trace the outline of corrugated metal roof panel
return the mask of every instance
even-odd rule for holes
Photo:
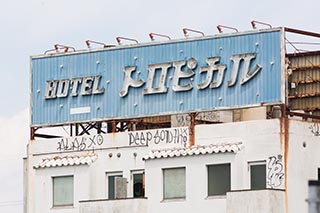
[[[281,39],[282,32],[279,28],[270,30],[258,31],[245,34],[241,33],[225,36],[215,36],[162,43],[145,45],[138,45],[88,52],[82,52],[78,54],[69,54],[46,57],[32,57],[32,108],[32,117],[31,122],[32,126],[41,126],[77,122],[126,118],[131,118],[169,114],[193,111],[210,110],[221,108],[231,108],[270,102],[282,102],[281,81],[283,73],[281,69]],[[196,58],[197,66],[194,70],[195,74],[192,78],[180,79],[179,84],[183,85],[190,83],[194,86],[190,91],[176,92],[172,90],[172,80],[175,71],[172,65],[168,70],[165,86],[169,90],[163,94],[142,95],[145,84],[141,87],[137,88],[130,87],[128,95],[124,97],[119,96],[124,80],[124,74],[123,70],[125,66],[136,66],[136,71],[131,74],[133,79],[143,79],[147,82],[148,74],[148,65]],[[45,99],[46,81],[53,80],[69,79],[101,75],[100,87],[104,87],[105,91],[103,95],[69,96],[63,98]],[[258,63],[263,69],[245,84],[240,84],[242,74],[240,68],[236,84],[228,87],[228,81],[231,77],[233,62],[230,58],[234,55],[252,53],[256,55],[250,65],[250,70]],[[222,85],[218,88],[197,89],[197,85],[205,79],[205,73],[200,74],[200,68],[208,65],[205,60],[209,57],[220,57],[219,64],[226,64]],[[156,71],[155,83],[159,81],[160,72]],[[212,82],[218,77],[214,71]],[[186,72],[187,68],[183,66],[183,71]],[[242,62],[239,67],[244,67]]]

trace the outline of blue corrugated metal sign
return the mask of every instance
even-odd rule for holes
[[[31,57],[32,87],[31,91],[32,119],[32,126],[50,125],[77,122],[129,118],[187,112],[231,108],[268,103],[280,103],[284,101],[282,87],[283,76],[282,29],[277,29],[267,30],[236,34],[212,36],[195,39],[189,39],[166,42],[142,44],[119,47],[93,51],[92,50],[72,53]]]

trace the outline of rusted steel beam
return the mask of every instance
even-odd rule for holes
[[[306,114],[306,113],[290,112],[288,110],[287,114],[291,116],[296,116],[301,117],[306,120],[307,119],[309,118],[314,119],[320,120],[320,116],[318,115]]]
[[[96,125],[92,126],[97,130],[97,134],[106,133],[106,132],[102,130],[102,122],[98,122],[94,124]]]
[[[34,140],[35,136],[36,127],[35,129],[35,127],[31,127],[30,130],[30,140]]]
[[[320,110],[320,106],[318,107],[312,106],[314,107],[306,107],[308,106],[304,107],[295,107],[295,108],[292,106],[290,106],[290,110],[298,110],[309,111],[313,112],[314,111]]]
[[[194,144],[195,146],[195,129],[196,119],[197,113],[191,113],[189,114],[190,118],[189,134],[189,147],[193,146]]]
[[[70,135],[72,138],[73,134],[73,124],[70,124]]]
[[[286,27],[284,28],[286,32],[288,32],[304,35],[309,36],[316,37],[320,38],[320,34],[318,33],[311,32],[302,30],[296,29]]]
[[[318,65],[305,66],[293,67],[291,68],[293,72],[294,71],[302,71],[309,70],[320,69],[320,65],[316,64]]]
[[[79,136],[79,124],[75,124],[75,136]]]
[[[62,136],[51,135],[41,134],[36,133],[35,132],[34,137],[37,137],[49,139],[58,138],[62,138]]]
[[[301,57],[310,56],[319,55],[320,53],[320,51],[309,51],[305,52],[302,52],[288,53],[287,52],[286,57],[289,57],[289,59],[292,58],[297,57]]]
[[[320,97],[320,93],[309,93],[305,94],[300,94],[288,96],[289,99],[303,98],[314,97]]]
[[[120,125],[117,125],[116,130],[118,132],[123,132],[127,129],[127,125],[126,122],[120,121],[122,122],[117,123]]]
[[[92,125],[88,124],[88,126],[84,126],[84,125],[80,123],[81,124],[79,124],[82,129],[82,132],[78,135],[82,135],[86,133],[87,135],[91,135],[90,134],[88,131],[92,128],[89,127]]]
[[[115,133],[117,129],[117,122],[116,121],[112,121],[112,133]]]
[[[303,84],[318,83],[320,83],[320,79],[309,79],[307,80],[302,80],[294,81],[290,81],[290,83]]]

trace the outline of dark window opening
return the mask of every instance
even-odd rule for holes
[[[231,190],[231,177],[230,164],[218,164],[216,165],[211,165],[207,166],[208,172],[208,196],[222,195],[226,195],[227,192]]]
[[[144,181],[144,174],[142,173],[138,173],[140,174],[133,174],[133,197],[136,198],[143,197],[145,196]]]
[[[266,165],[264,164],[260,164],[256,165],[251,165],[250,168],[251,173],[250,175],[251,189],[256,190],[261,189],[265,189],[266,187]]]

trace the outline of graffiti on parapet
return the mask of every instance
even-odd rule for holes
[[[58,151],[76,151],[93,150],[100,147],[103,144],[104,140],[103,136],[99,135],[93,135],[95,136],[85,137],[66,138],[62,138],[57,144],[58,147],[57,148]]]
[[[270,188],[275,188],[280,187],[283,181],[284,177],[284,171],[283,173],[284,168],[283,163],[283,159],[282,155],[277,155],[279,156],[275,156],[269,157],[267,165],[267,183]]]
[[[308,128],[310,129],[312,134],[315,136],[320,136],[320,128],[318,123],[315,123]]]
[[[129,146],[135,145],[138,146],[144,145],[147,146],[151,144],[156,144],[156,145],[161,143],[170,144],[179,144],[186,145],[188,141],[189,133],[187,128],[174,128],[176,129],[165,130],[167,129],[161,130],[151,131],[129,132],[128,133]]]
[[[196,116],[196,120],[201,120],[215,122],[213,121],[218,121],[220,120],[220,116],[218,112],[214,111],[212,112],[206,112],[200,113]],[[180,115],[175,115],[176,117],[177,126],[189,126],[191,121],[191,118],[189,114],[184,114]]]

